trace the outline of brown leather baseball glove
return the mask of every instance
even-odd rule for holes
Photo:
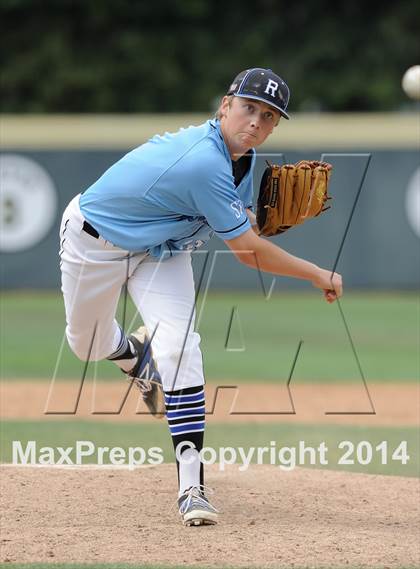
[[[268,164],[261,181],[256,213],[258,226],[260,233],[265,236],[271,236],[279,234],[316,216],[330,208],[325,205],[331,198],[328,194],[328,186],[332,168],[331,164],[324,162],[303,160],[294,165],[290,164],[281,166]]]

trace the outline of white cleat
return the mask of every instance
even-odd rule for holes
[[[187,526],[216,525],[218,518],[218,510],[211,505],[201,489],[201,487],[190,487],[178,500],[179,512],[182,518],[183,524]]]

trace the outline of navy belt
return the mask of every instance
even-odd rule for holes
[[[97,239],[99,238],[99,234],[95,229],[95,228],[90,225],[87,221],[84,221],[82,229],[87,233],[93,237]]]

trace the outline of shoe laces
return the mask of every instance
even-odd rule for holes
[[[139,378],[131,376],[128,376],[128,381],[131,381],[135,386],[139,388],[142,393],[145,394],[152,390],[153,386],[152,381]]]
[[[184,509],[188,508],[192,501],[197,501],[199,505],[203,505],[208,508],[209,506],[214,512],[218,513],[218,511],[215,507],[210,504],[206,497],[206,493],[210,495],[214,494],[214,490],[207,486],[201,484],[191,487],[184,492],[177,500],[175,503],[178,507],[181,514],[181,507]]]

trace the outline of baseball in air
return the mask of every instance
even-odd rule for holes
[[[409,98],[416,100],[420,100],[420,65],[416,65],[409,68],[404,74],[402,81],[402,86],[404,91]]]

